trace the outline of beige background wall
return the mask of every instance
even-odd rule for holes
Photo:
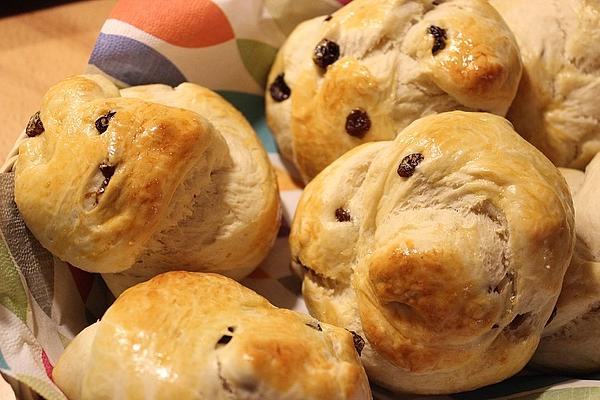
[[[0,18],[0,163],[4,161],[6,155],[12,147],[17,137],[28,122],[30,116],[39,109],[40,99],[49,86],[63,78],[83,71],[99,31],[116,0],[95,0],[77,2],[17,15]]]

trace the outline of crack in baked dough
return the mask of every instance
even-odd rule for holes
[[[223,375],[222,372],[222,364],[219,358],[217,356],[217,371],[219,380],[221,384],[221,385],[225,391],[233,396],[233,399],[237,399],[236,395],[232,387]]]
[[[493,286],[490,286],[492,293],[502,294],[507,289],[509,289],[509,307],[504,309],[503,319],[512,313],[517,292],[516,284],[517,280],[517,273],[514,267],[508,250],[510,241],[510,232],[505,214],[488,200],[485,200],[475,206],[472,210],[475,214],[484,216],[498,227],[495,231],[496,235],[502,244],[501,263],[506,270],[504,277],[497,283]]]
[[[336,292],[341,290],[340,286],[348,286],[343,283],[319,273],[304,264],[297,258],[297,262],[302,269],[304,273],[303,278],[308,278],[314,283],[322,288]]]
[[[401,49],[405,44],[408,32],[416,25],[420,23],[425,18],[426,14],[435,9],[434,5],[426,4],[422,4],[419,15],[414,15],[405,25],[404,31],[397,35],[401,40],[394,38],[387,34],[382,35],[377,42],[376,42],[361,54],[354,54],[353,56],[358,59],[362,59],[366,58],[380,49],[384,53],[399,48]],[[408,54],[415,62],[419,62],[417,59]]]

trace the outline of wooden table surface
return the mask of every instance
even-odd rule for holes
[[[96,0],[71,3],[8,17],[0,18],[0,165],[4,159],[32,114],[39,110],[41,97],[51,85],[65,77],[83,72],[99,31],[116,0]]]

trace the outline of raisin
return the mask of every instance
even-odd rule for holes
[[[327,39],[322,39],[317,45],[314,50],[313,58],[313,62],[322,69],[326,69],[330,65],[337,61],[340,55],[340,49],[338,44],[334,42]]]
[[[230,332],[233,333],[235,331],[235,327],[234,326],[230,326],[226,329]]]
[[[408,155],[403,158],[398,168],[397,172],[399,176],[407,178],[413,175],[416,167],[424,160],[424,156],[420,153],[414,153]]]
[[[359,335],[353,331],[348,331],[352,334],[354,346],[359,356],[360,356],[365,345],[365,340]]]
[[[26,130],[26,135],[29,137],[34,137],[39,135],[43,133],[45,129],[44,128],[43,124],[40,118],[40,112],[38,111],[31,117],[27,125]]]
[[[223,335],[218,341],[215,347],[217,347],[222,346],[227,344],[231,341],[233,337],[230,335]]]
[[[345,128],[346,132],[352,136],[356,137],[361,138],[370,130],[371,126],[371,122],[369,117],[366,111],[362,109],[358,108],[352,110],[348,115],[346,119]]]
[[[313,329],[320,331],[322,331],[322,328],[318,322],[314,323],[306,323],[305,325],[312,328]]]
[[[113,166],[103,163],[101,164],[100,164],[99,168],[104,178],[105,178],[97,192],[98,196],[99,195],[105,192],[105,190],[109,183],[116,169],[116,166]]]
[[[269,91],[272,99],[277,102],[281,102],[289,98],[291,94],[291,90],[284,80],[284,73],[280,73],[271,84],[269,88]]]
[[[340,222],[346,222],[351,221],[351,215],[348,210],[341,208],[337,208],[335,211],[335,216],[337,221]]]
[[[434,25],[428,26],[427,32],[433,36],[434,40],[434,44],[432,48],[432,54],[434,55],[445,48],[445,40],[447,39],[446,30],[440,27]]]
[[[107,114],[100,117],[95,121],[95,126],[97,130],[100,134],[104,133],[107,129],[109,124],[109,122],[116,113],[116,111],[109,111]]]
[[[109,180],[114,174],[116,167],[104,163],[100,165],[99,168],[105,178]]]

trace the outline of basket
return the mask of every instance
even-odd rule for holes
[[[1,167],[0,172],[5,173],[13,172],[18,157],[20,145],[29,137],[25,133],[25,131],[22,131],[12,148],[8,154],[5,161]]]
[[[15,379],[2,374],[0,378],[5,380],[12,388],[18,400],[37,400],[42,398],[23,383]],[[14,172],[14,168],[18,157],[20,145],[29,137],[22,131],[9,153],[7,155],[5,160],[0,169],[0,173],[7,173]]]

